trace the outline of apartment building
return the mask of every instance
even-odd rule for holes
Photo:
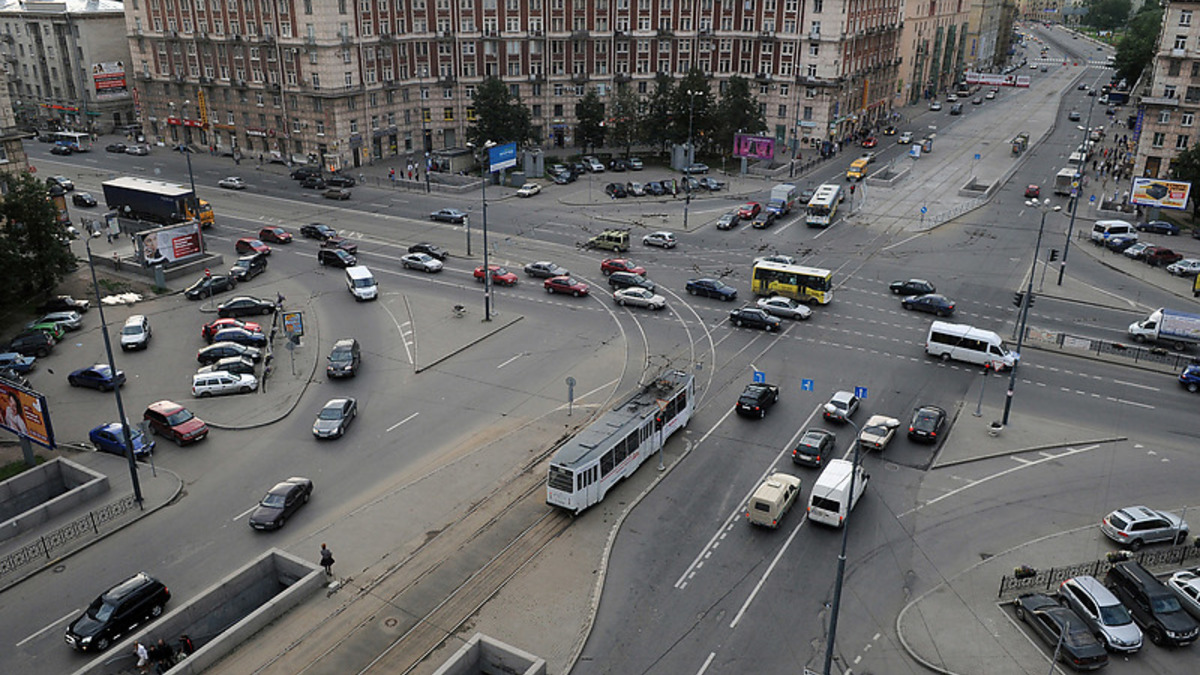
[[[197,143],[251,156],[259,154],[342,167],[464,145],[465,131],[479,113],[472,105],[474,90],[488,75],[502,78],[531,111],[536,133],[547,148],[573,146],[575,104],[589,87],[607,101],[618,85],[649,95],[659,72],[675,78],[694,67],[710,75],[718,86],[736,74],[753,80],[770,132],[784,149],[812,147],[842,137],[888,114],[894,102],[900,63],[901,0],[299,0],[127,0],[126,23],[135,86],[146,131],[152,137]]]
[[[905,7],[905,21],[902,44],[902,73],[901,94],[905,103],[914,103],[926,99],[939,98],[952,91],[955,83],[962,79],[969,35],[968,22],[971,0],[910,0]]]
[[[1003,69],[1008,60],[1012,34],[1017,13],[1017,6],[1013,0],[970,0],[970,7],[967,23],[966,48],[964,56],[966,69],[984,72],[997,72]]]
[[[22,173],[28,170],[27,156],[22,141],[32,135],[27,132],[23,132],[17,127],[8,88],[7,74],[0,70],[0,174],[15,174]]]
[[[1139,101],[1137,130],[1132,135],[1136,142],[1133,166],[1134,175],[1159,178],[1167,177],[1173,157],[1197,142],[1197,118],[1200,111],[1200,2],[1172,0],[1166,4],[1158,43],[1153,60],[1152,74]]]
[[[123,5],[116,0],[0,0],[0,54],[8,83],[8,92],[18,125],[44,127],[56,123],[71,129],[104,132],[129,124],[134,117],[134,100],[126,81],[125,67],[129,60]]]

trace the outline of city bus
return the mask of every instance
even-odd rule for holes
[[[69,146],[75,152],[89,152],[92,148],[91,136],[87,133],[79,132],[62,131],[54,133],[52,138],[56,144]]]
[[[581,432],[564,443],[554,454],[548,472],[546,500],[548,504],[577,514],[602,500],[609,491],[624,478],[630,475],[649,457],[662,448],[673,433],[687,425],[694,410],[694,378],[692,374],[678,370],[667,370],[621,403],[602,415]]]
[[[828,227],[836,214],[838,206],[844,199],[844,194],[840,186],[835,184],[821,184],[809,202],[806,211],[806,222],[809,227]]]
[[[778,295],[783,296],[807,303],[829,304],[833,297],[832,270],[766,261],[759,261],[754,264],[752,272],[752,291],[757,295],[767,296]]]

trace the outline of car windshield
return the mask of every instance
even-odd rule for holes
[[[89,616],[99,621],[107,621],[115,611],[115,605],[102,602],[102,600],[98,599],[89,607],[88,614]]]
[[[1151,598],[1151,605],[1154,613],[1159,614],[1178,612],[1182,610],[1181,606],[1175,596],[1171,595],[1157,595]]]
[[[181,409],[166,418],[168,424],[174,426],[182,424],[194,418],[194,416],[188,409]]]
[[[1115,605],[1100,607],[1100,623],[1107,626],[1117,626],[1128,625],[1132,620],[1130,615],[1125,607],[1119,603]]]
[[[141,326],[136,324],[132,325],[127,325],[123,327],[122,332],[123,335],[137,335],[143,333]]]
[[[329,360],[335,362],[347,362],[352,360],[352,355],[350,349],[339,349],[333,351],[330,355]]]
[[[888,432],[888,426],[881,424],[876,425],[869,425],[864,427],[863,431],[863,435],[885,436]]]
[[[492,273],[497,276],[506,275],[509,273],[507,269],[503,267],[494,268]]]
[[[342,415],[341,409],[337,407],[328,407],[321,410],[318,417],[323,420],[337,420],[341,419]]]
[[[263,499],[260,504],[265,507],[278,508],[282,508],[285,503],[285,496],[281,494],[267,494]]]
[[[1118,514],[1114,513],[1109,516],[1110,523],[1115,529],[1123,531],[1128,528],[1128,522]]]

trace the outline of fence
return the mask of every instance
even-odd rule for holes
[[[1026,332],[1027,340],[1053,345],[1065,351],[1084,352],[1130,360],[1135,363],[1149,363],[1158,364],[1179,371],[1188,365],[1200,362],[1198,358],[1189,354],[1172,352],[1160,347],[1130,345],[1030,327]]]
[[[0,585],[13,582],[8,576],[24,571],[30,566],[54,559],[56,554],[76,550],[105,532],[112,530],[129,515],[139,511],[135,498],[130,494],[110,503],[90,511],[33,541],[24,544],[0,558]]]
[[[1079,564],[1036,571],[1032,574],[1018,576],[1015,572],[1001,579],[998,594],[998,599],[1016,593],[1043,591],[1051,592],[1064,580],[1077,576],[1086,575],[1101,579],[1117,562],[1121,562],[1121,556],[1116,556],[1112,561],[1107,558]],[[1183,567],[1188,560],[1200,559],[1200,545],[1189,544],[1131,554],[1125,559],[1132,560],[1151,570],[1164,567]]]

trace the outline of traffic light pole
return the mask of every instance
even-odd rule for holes
[[[1016,380],[1016,372],[1021,355],[1029,309],[1033,303],[1034,298],[1033,287],[1033,278],[1036,272],[1037,259],[1039,255],[1046,217],[1048,210],[1043,209],[1035,246],[1035,252],[1026,290],[1022,293],[1018,292],[1015,297],[1020,300],[1021,310],[1020,327],[1017,338],[1016,357],[1010,371],[1010,382],[1007,391],[1002,421],[1002,425],[1008,425]],[[1061,207],[1055,206],[1056,211]],[[1037,202],[1028,202],[1032,204]]]

